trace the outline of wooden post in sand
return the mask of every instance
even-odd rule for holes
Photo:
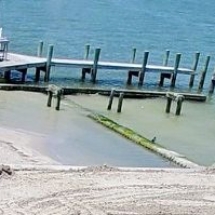
[[[119,97],[118,104],[117,112],[120,113],[122,108],[123,99],[124,95],[124,93],[120,93]]]
[[[167,99],[166,110],[165,111],[166,113],[170,113],[171,106],[172,102],[172,98],[168,92],[166,95]]]
[[[164,73],[161,73],[160,77],[159,86],[162,87],[164,83],[164,79],[166,78],[170,79],[171,78],[171,74],[163,72]],[[163,66],[168,66],[169,59],[170,53],[170,51],[168,50],[166,50],[165,55],[163,62]]]
[[[98,48],[95,50],[94,61],[93,68],[91,72],[91,78],[93,83],[97,82],[96,81],[97,69],[97,65],[98,63],[101,50],[102,49]]]
[[[51,107],[53,95],[53,92],[52,91],[48,91],[48,96],[47,107]]]
[[[43,49],[43,41],[40,41],[39,44],[37,52],[37,56],[40,57],[42,57]]]
[[[201,53],[197,52],[196,51],[195,56],[192,69],[193,71],[190,77],[189,87],[191,87],[189,88],[193,87],[195,75],[195,71],[196,72],[199,60],[200,54]]]
[[[46,68],[44,80],[46,82],[48,82],[50,78],[51,63],[51,62],[53,54],[53,47],[55,46],[51,45],[50,44],[48,51],[47,60],[46,64]]]
[[[175,87],[176,80],[177,74],[178,70],[177,72],[178,69],[181,57],[181,54],[179,53],[177,53],[176,56],[174,68],[173,75],[172,73],[171,87]]]
[[[113,88],[110,93],[109,101],[108,105],[107,110],[111,110],[112,105],[114,97],[115,91]]]
[[[140,70],[139,75],[139,80],[138,84],[139,86],[143,85],[145,75],[146,67],[148,59],[149,53],[150,52],[146,51],[145,50],[143,60],[141,72]]]
[[[201,90],[202,90],[204,83],[207,71],[210,60],[210,56],[207,56],[205,64],[202,72],[200,80],[198,89]]]
[[[177,95],[175,100],[176,100],[177,103],[175,115],[180,115],[183,101],[184,101],[184,96],[182,95]]]
[[[86,76],[86,73],[90,73],[91,72],[91,68],[83,67],[85,68],[82,68],[81,80],[84,81]],[[84,58],[86,60],[88,60],[90,51],[90,46],[88,43],[85,47],[85,51]]]

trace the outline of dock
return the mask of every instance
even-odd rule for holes
[[[176,54],[175,62],[174,66],[168,66],[169,51],[166,52],[166,57],[165,57],[163,65],[151,65],[146,62],[148,62],[149,52],[145,51],[143,54],[143,60],[142,64],[138,63],[135,63],[135,57],[133,57],[132,62],[115,62],[101,61],[99,60],[101,49],[95,49],[95,54],[94,59],[89,59],[89,51],[90,47],[87,45],[85,56],[83,59],[61,58],[53,58],[53,45],[50,45],[47,53],[47,57],[42,57],[43,48],[43,44],[41,41],[40,43],[37,56],[32,56],[7,52],[7,58],[0,62],[0,72],[6,80],[10,80],[11,71],[15,70],[22,73],[21,81],[24,82],[29,68],[35,68],[35,82],[39,82],[41,78],[40,77],[42,71],[44,75],[44,81],[48,82],[50,78],[51,68],[54,67],[58,67],[81,68],[81,73],[80,78],[84,81],[88,73],[93,83],[96,83],[97,70],[113,70],[113,75],[119,70],[123,70],[127,76],[127,84],[132,84],[132,78],[137,77],[138,81],[138,85],[143,85],[146,73],[158,73],[160,76],[160,81],[159,85],[163,86],[165,77],[166,78],[170,79],[171,87],[175,87],[176,82],[177,74],[187,75],[191,77],[190,78],[189,86],[192,87],[194,82],[194,78],[197,73],[197,67],[200,53],[195,53],[193,65],[189,68],[181,67],[179,66],[181,57],[180,53]],[[205,78],[205,74],[207,70],[209,62],[207,57],[207,61],[204,69],[203,67],[202,77]],[[201,89],[203,86],[204,80],[201,80]]]

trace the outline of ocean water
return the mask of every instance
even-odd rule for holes
[[[137,53],[136,62],[142,62],[143,52],[146,50],[150,51],[149,64],[161,64],[163,60],[163,55],[167,49],[171,51],[170,60],[169,64],[173,66],[176,53],[182,53],[181,67],[189,67],[192,65],[195,51],[201,53],[198,69],[199,74],[202,70],[207,55],[212,57],[209,67],[205,85],[204,92],[208,91],[209,84],[214,65],[214,49],[215,21],[213,18],[215,7],[214,2],[210,0],[198,2],[194,0],[154,0],[150,1],[146,0],[63,0],[21,0],[17,1],[11,0],[1,0],[0,5],[0,25],[4,30],[4,34],[11,40],[10,47],[10,51],[35,55],[37,52],[37,47],[40,40],[44,41],[44,56],[49,44],[54,44],[54,56],[61,57],[82,58],[84,55],[84,48],[85,44],[90,44],[92,49],[90,53],[92,58],[95,47],[100,47],[102,50],[100,59],[106,61],[110,60],[127,62],[131,61],[133,47],[137,48]],[[69,86],[80,85],[80,71],[73,69],[61,69],[57,68],[52,70],[51,81],[60,84],[65,84]],[[123,71],[114,73],[109,71],[98,71],[98,77],[97,86],[106,87],[126,87],[125,83],[127,74]],[[158,74],[148,74],[143,89],[147,88],[153,89],[157,88]],[[176,90],[188,90],[189,77],[184,75],[178,77],[176,85]],[[200,76],[196,76],[193,92],[196,92]],[[169,88],[169,83],[167,82],[164,88],[165,90]],[[90,81],[86,81],[85,85],[91,86]],[[32,80],[33,76],[29,73],[28,79]],[[133,87],[137,87],[136,82]]]

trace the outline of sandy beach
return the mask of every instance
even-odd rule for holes
[[[99,165],[85,167],[77,166],[62,165],[34,148],[31,144],[31,140],[36,140],[42,144],[41,135],[35,132],[9,129],[1,125],[0,134],[0,163],[10,165],[13,171],[13,175],[8,175],[4,170],[0,176],[0,214],[22,214],[27,215],[32,214],[39,214],[43,215],[54,214],[65,215],[70,214],[81,214],[85,215],[92,214],[126,215],[153,214],[171,214],[175,215],[184,214],[215,214],[215,171],[213,167],[197,169],[163,168],[125,168],[114,167],[107,165]],[[33,103],[33,98],[28,99]]]

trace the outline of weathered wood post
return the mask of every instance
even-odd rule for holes
[[[91,72],[91,68],[82,68],[81,80],[84,81],[86,76],[86,73],[90,73]],[[90,46],[88,43],[85,47],[84,59],[87,60],[88,60],[90,51]]]
[[[120,113],[122,108],[123,99],[124,95],[124,93],[120,93],[118,103],[117,112]]]
[[[172,73],[171,87],[175,87],[176,80],[177,74],[177,72],[179,65],[181,57],[181,54],[179,53],[177,53],[176,56],[174,68],[173,75]]]
[[[94,61],[93,68],[91,72],[92,82],[95,83],[96,81],[97,69],[97,65],[98,63],[101,50],[102,49],[98,48],[95,50]]]
[[[39,44],[37,52],[37,56],[40,57],[42,57],[43,49],[43,41],[40,41]]]
[[[210,94],[214,93],[215,83],[215,71],[212,76],[210,85],[209,89],[209,93],[212,93]]]
[[[166,108],[165,112],[167,113],[171,113],[170,112],[172,101],[172,97],[168,92],[166,95],[167,100],[166,107]]]
[[[35,78],[35,82],[39,82],[40,78],[40,68],[38,67],[36,67]]]
[[[171,78],[171,74],[163,72],[164,73],[161,73],[160,77],[159,86],[163,86],[164,82],[165,77],[166,78],[170,78],[169,79]],[[170,51],[168,50],[166,50],[164,59],[163,60],[163,66],[168,66],[169,59],[170,53]]]
[[[21,82],[25,82],[26,77],[27,73],[27,68],[23,69],[18,70],[22,73]]]
[[[47,106],[50,107],[51,107],[52,100],[53,96],[53,92],[49,90],[48,91],[48,97]]]
[[[63,93],[62,89],[58,89],[56,93],[56,96],[57,100],[55,109],[58,110],[60,110],[60,107],[61,97]]]
[[[53,45],[50,45],[48,51],[47,60],[46,64],[46,68],[44,80],[46,82],[48,82],[50,78],[51,63],[51,62],[53,54]]]
[[[150,52],[146,51],[144,53],[143,63],[142,64],[142,68],[140,72],[139,73],[139,80],[138,85],[143,85],[144,79],[146,68],[147,63],[148,59],[149,53]]]
[[[206,75],[210,60],[210,56],[207,56],[205,64],[203,70],[201,74],[201,76],[198,89],[201,90],[203,87],[205,80]]]
[[[135,63],[136,53],[136,48],[133,48],[132,51],[132,58],[131,63]]]
[[[189,88],[193,87],[195,75],[195,71],[196,72],[199,60],[200,54],[201,53],[197,52],[196,51],[193,64],[192,69],[193,71],[190,77],[189,87],[191,87]]]
[[[111,110],[114,97],[115,91],[113,88],[110,93],[110,95],[108,105],[107,110]]]
[[[184,96],[182,95],[177,95],[175,99],[177,103],[175,115],[180,115],[183,101],[184,101]]]
[[[134,76],[138,77],[139,73],[139,71],[134,71],[130,70],[132,71],[128,71],[127,80],[127,85],[131,85],[132,81],[132,76]],[[136,48],[133,48],[132,51],[132,56],[131,63],[135,63],[136,53]]]

